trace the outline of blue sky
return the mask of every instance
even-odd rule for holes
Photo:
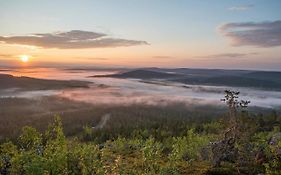
[[[221,25],[229,23],[256,23],[264,27],[264,22],[272,23],[281,20],[281,1],[277,0],[257,0],[253,1],[241,0],[208,0],[204,1],[178,0],[106,0],[99,1],[91,0],[70,0],[52,1],[30,0],[26,1],[22,0],[0,0],[0,35],[4,37],[7,36],[20,36],[37,33],[48,33],[69,31],[73,30],[88,31],[103,33],[113,38],[119,38],[147,42],[147,45],[137,44],[131,47],[121,47],[91,48],[79,49],[80,54],[89,61],[88,57],[106,57],[106,61],[100,63],[95,59],[92,63],[104,65],[110,64],[115,65],[121,65],[123,64],[133,66],[137,64],[144,66],[178,67],[176,66],[189,67],[228,68],[239,68],[262,69],[277,69],[281,67],[280,48],[278,44],[268,47],[261,46],[256,43],[252,44],[248,42],[235,47],[229,43],[229,38],[219,32],[218,29]],[[7,54],[0,50],[0,55],[17,55],[24,54],[35,55],[36,61],[46,61],[46,57],[53,58],[57,55],[61,56],[63,61],[67,61],[66,56],[73,62],[73,58],[66,54],[70,50],[60,49],[39,48],[35,51],[28,48],[17,48],[6,40],[0,46],[9,52]],[[244,54],[242,61],[240,58],[230,64],[229,59],[221,57],[231,54]],[[76,55],[77,49],[71,49],[72,54]],[[11,60],[15,57],[2,58],[2,60]],[[220,59],[210,57],[219,55]],[[280,40],[280,34],[274,36]],[[85,58],[80,60],[84,62]],[[13,52],[9,50],[17,50]],[[49,61],[55,61],[51,59]]]

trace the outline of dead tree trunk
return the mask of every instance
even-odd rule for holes
[[[214,167],[215,166],[220,166],[221,162],[224,161],[234,162],[236,160],[237,154],[238,151],[235,148],[235,143],[239,136],[238,113],[238,109],[241,108],[246,108],[250,102],[251,101],[238,100],[240,92],[236,91],[233,91],[227,90],[226,89],[224,98],[220,100],[226,103],[228,107],[229,126],[227,130],[225,131],[223,139],[212,144],[213,160]]]

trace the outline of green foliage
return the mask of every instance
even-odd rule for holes
[[[81,174],[85,175],[90,174],[98,174],[102,172],[101,167],[102,166],[99,160],[100,153],[99,150],[98,146],[94,144],[81,144],[78,142],[74,141],[69,144],[67,155],[67,164],[68,174]]]
[[[82,136],[84,140],[84,141],[88,141],[93,140],[93,129],[87,125],[83,127],[83,134],[82,132],[83,136]]]
[[[18,156],[19,152],[17,147],[11,142],[6,142],[8,143],[2,143],[4,144],[0,145],[0,173],[3,174],[9,174],[11,171],[12,162],[14,158]]]
[[[154,138],[151,137],[144,142],[142,150],[142,156],[144,169],[146,173],[153,174],[158,174],[160,169],[159,161],[161,161],[162,153],[163,149],[161,143],[157,142]]]
[[[268,142],[272,136],[280,131],[278,123],[280,120],[278,115],[273,117],[264,118],[262,123],[260,118],[244,113],[237,118],[241,122],[239,130],[239,137],[236,145],[239,151],[240,156],[247,157],[247,161],[251,161],[253,163],[245,165],[239,164],[240,159],[232,163],[223,163],[221,167],[212,167],[209,159],[210,147],[209,143],[216,140],[221,137],[221,133],[225,130],[227,123],[215,118],[204,120],[201,118],[190,120],[189,124],[182,122],[178,118],[174,120],[169,120],[165,118],[159,118],[150,122],[145,119],[137,122],[142,127],[117,127],[94,130],[89,126],[84,127],[83,132],[77,137],[66,137],[64,133],[62,122],[60,117],[56,117],[53,123],[49,125],[47,129],[43,134],[31,127],[24,127],[21,134],[15,142],[6,142],[0,145],[0,174],[33,174],[37,175],[46,174],[96,174],[100,175],[107,174],[155,174],[168,175],[172,174],[176,175],[181,174],[238,174],[237,169],[242,172],[274,174],[280,174],[280,156],[278,152],[280,148],[281,141],[280,140],[274,145],[269,145]],[[261,151],[266,157],[257,164],[256,156]],[[252,145],[248,149],[247,145]]]
[[[203,136],[196,133],[195,133],[193,129],[191,129],[187,131],[187,135],[182,137],[178,137],[174,138],[174,142],[172,148],[172,152],[170,155],[171,162],[172,161],[180,160],[182,159],[188,161],[197,160],[201,159],[201,157],[202,149],[207,147],[207,146],[210,142],[210,138],[206,137],[208,136]]]
[[[22,129],[22,133],[19,138],[18,140],[21,147],[21,149],[28,150],[36,149],[40,149],[40,146],[42,146],[42,137],[40,133],[34,128],[26,126]]]
[[[225,127],[222,122],[217,121],[213,121],[215,122],[205,123],[203,125],[203,129],[206,133],[219,134]]]

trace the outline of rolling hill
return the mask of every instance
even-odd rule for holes
[[[132,70],[128,71],[110,75],[94,76],[97,77],[102,77],[125,78],[129,78],[145,80],[152,80],[150,79],[165,81],[180,82],[180,83],[196,85],[204,85],[223,86],[246,87],[275,90],[281,90],[281,72],[258,71],[240,70],[234,70],[212,69],[196,69],[182,68],[172,69],[150,68],[145,68],[141,69]]]
[[[72,88],[87,88],[90,83],[91,82],[81,81],[71,80],[67,81],[61,80],[51,80],[41,79],[26,77],[18,77],[7,74],[0,74],[0,89],[17,88],[19,88],[23,90],[51,90],[55,89]]]

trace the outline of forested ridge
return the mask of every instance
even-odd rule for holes
[[[247,111],[248,101],[239,101],[234,92],[227,91],[224,101],[230,109],[227,114],[217,117],[200,117],[184,120],[180,117],[171,118],[163,113],[156,117],[138,119],[127,117],[123,121],[115,122],[116,126],[94,127],[85,124],[82,132],[66,137],[63,126],[64,121],[59,116],[55,116],[54,120],[44,132],[29,126],[23,127],[20,136],[16,139],[4,141],[0,147],[0,173],[4,175],[9,174],[129,174],[226,174],[281,174],[281,115],[275,112],[265,115],[253,114]],[[133,122],[135,127],[125,127],[120,123]],[[234,95],[231,102],[230,95]]]

